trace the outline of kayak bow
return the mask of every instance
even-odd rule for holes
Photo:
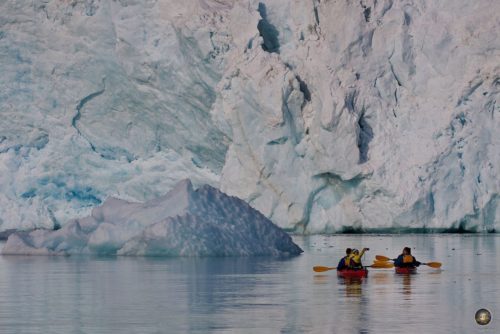
[[[417,272],[417,268],[415,267],[395,267],[395,272],[398,274],[415,274]]]
[[[347,278],[356,278],[367,277],[368,273],[368,270],[366,269],[343,269],[337,271],[337,275],[338,277]]]

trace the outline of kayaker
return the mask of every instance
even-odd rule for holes
[[[355,249],[353,249],[350,257],[349,263],[349,267],[354,269],[358,269],[363,268],[362,264],[361,259],[365,252],[366,251],[370,249],[368,248],[363,248],[361,252],[359,250]]]
[[[402,254],[400,254],[397,258],[393,260],[394,262],[394,266],[397,267],[417,267],[422,263],[418,261],[411,254],[411,248],[407,247],[404,247]]]
[[[338,264],[337,269],[338,270],[349,268],[350,257],[352,252],[352,250],[351,248],[347,248],[346,251],[346,256],[341,259]]]

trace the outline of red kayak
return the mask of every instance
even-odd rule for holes
[[[415,274],[417,272],[417,268],[415,267],[395,267],[395,272],[398,274]]]
[[[356,278],[367,277],[368,273],[368,270],[366,269],[343,269],[337,271],[337,275],[338,277],[349,278]]]

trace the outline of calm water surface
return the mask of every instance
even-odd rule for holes
[[[500,333],[500,240],[500,235],[342,235],[331,236],[293,237],[305,252],[301,256],[287,260],[263,258],[214,258],[190,259],[61,257],[0,256],[0,333],[422,333]],[[365,280],[349,282],[337,278],[334,270],[318,275],[311,270],[314,265],[335,266],[347,247],[371,247],[363,262],[368,265],[377,254],[394,257],[407,245],[413,247],[413,253],[419,261],[439,261],[443,263],[442,271],[422,266],[414,276],[397,275],[390,269],[372,269]],[[478,326],[474,320],[475,311],[483,307],[492,311],[493,319],[487,326]]]

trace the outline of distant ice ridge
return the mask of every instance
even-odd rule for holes
[[[139,202],[155,199],[181,179],[190,178],[194,184],[209,184],[244,200],[280,226],[301,233],[327,233],[340,231],[413,230],[500,231],[500,45],[499,0],[396,1],[392,0],[332,1],[271,0],[65,1],[48,0],[43,2],[0,1],[0,224],[0,229],[60,226],[70,219],[87,214],[109,196]]]
[[[89,217],[70,221],[57,231],[41,229],[29,232],[17,232],[10,235],[2,251],[3,254],[44,255],[94,254],[103,255],[148,256],[288,256],[299,255],[302,251],[287,233],[275,225],[260,213],[238,198],[229,196],[206,184],[195,191],[189,179],[179,182],[168,194],[145,203],[132,203],[112,198],[105,201],[103,205],[94,209]]]

